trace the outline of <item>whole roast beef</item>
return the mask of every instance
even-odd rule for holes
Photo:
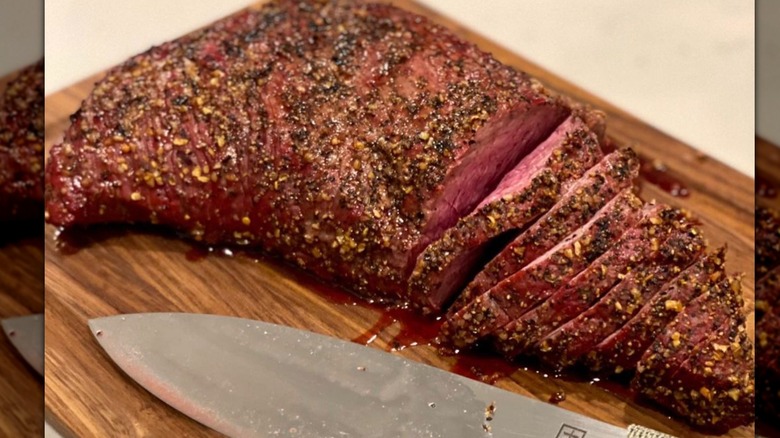
[[[604,154],[605,115],[546,90],[542,85],[422,17],[386,5],[344,1],[323,2],[283,0],[231,16],[204,29],[151,49],[110,70],[80,107],[60,144],[54,145],[46,172],[46,213],[48,222],[61,227],[116,222],[155,223],[187,233],[194,240],[210,244],[251,245],[282,257],[324,279],[365,295],[409,303],[426,312],[447,312],[439,338],[442,348],[465,349],[486,340],[507,356],[536,356],[557,369],[584,364],[594,370],[630,372],[642,366],[633,388],[639,394],[662,402],[671,393],[701,390],[685,385],[706,385],[709,393],[667,404],[668,408],[698,425],[733,427],[751,422],[753,401],[752,358],[738,298],[720,300],[717,307],[701,305],[704,298],[738,293],[738,278],[721,275],[722,252],[708,256],[696,219],[676,207],[641,201],[632,188],[640,164],[637,155],[628,148]],[[738,343],[740,351],[725,355],[711,375],[702,375],[697,365],[712,360],[711,343]],[[674,330],[715,314],[723,315],[715,324],[696,324],[677,355]],[[728,370],[739,370],[739,381],[729,381]]]

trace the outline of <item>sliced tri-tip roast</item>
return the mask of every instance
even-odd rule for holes
[[[640,161],[631,149],[622,149],[611,153],[594,166],[580,179],[573,183],[552,208],[529,228],[508,245],[482,269],[460,294],[456,302],[450,307],[450,311],[457,310],[510,275],[518,271],[557,244],[565,237],[590,220],[597,211],[624,189],[631,187],[638,174]]]
[[[522,315],[529,309],[547,299],[555,288],[564,284],[611,247],[620,237],[627,227],[631,227],[644,213],[641,200],[634,195],[630,189],[626,189],[606,205],[587,223],[527,266],[508,277],[460,309],[447,315],[441,329],[441,338],[456,349],[461,349],[472,345],[482,338]]]
[[[44,66],[42,60],[18,72],[4,87],[0,85],[0,220],[25,220],[40,217],[44,193],[43,175],[44,103]]]
[[[539,146],[505,176],[494,191],[486,197],[474,211],[461,219],[440,238],[427,247],[418,258],[416,266],[409,280],[410,299],[424,309],[438,311],[464,286],[474,265],[489,247],[490,242],[504,233],[525,228],[552,207],[568,186],[598,161],[602,156],[597,136],[578,114],[574,114],[562,124]],[[600,124],[604,121],[599,117],[592,125]]]
[[[206,244],[250,245],[282,257],[321,278],[365,295],[403,301],[429,312],[447,312],[440,339],[455,349],[467,348],[480,340],[494,340],[508,355],[535,355],[559,368],[580,364],[603,370],[632,369],[687,303],[712,290],[723,279],[722,252],[702,257],[704,243],[695,220],[669,206],[643,203],[632,191],[639,167],[638,156],[628,148],[603,155],[604,115],[548,90],[526,74],[505,65],[427,19],[387,5],[347,1],[280,0],[233,15],[203,29],[147,51],[110,70],[76,112],[62,142],[52,147],[45,180],[47,221],[60,227],[117,222],[150,223],[172,228]],[[678,364],[678,374],[692,373],[709,352],[693,347],[688,361]],[[719,370],[743,368],[745,359],[733,353]],[[733,335],[724,322],[705,335],[719,339]],[[743,413],[743,398],[723,409]]]
[[[690,259],[670,260],[665,256],[653,257],[625,274],[619,275],[620,281],[592,306],[581,314],[557,328],[538,343],[537,353],[541,360],[553,368],[562,369],[575,365],[598,344],[633,318],[643,307],[665,284],[678,275],[693,259],[692,252],[700,251],[702,246],[692,246],[689,251],[687,246],[685,253]]]
[[[660,332],[672,321],[688,302],[715,286],[725,275],[723,266],[725,253],[725,248],[708,255],[689,267],[667,284],[656,294],[624,325],[591,348],[584,359],[587,366],[595,372],[618,373],[635,368],[638,361]]]
[[[618,283],[621,278],[646,262],[657,261],[661,263],[682,263],[695,257],[703,250],[704,244],[701,234],[691,223],[687,213],[673,207],[658,206],[654,211],[632,228],[625,232],[612,248],[603,254],[564,286],[558,289],[543,303],[493,333],[497,350],[509,358],[524,354],[537,354],[550,348],[550,344],[541,342],[558,327],[585,312]]]
[[[690,302],[663,331],[645,352],[640,360],[632,386],[638,393],[687,418],[695,425],[720,429],[727,429],[751,422],[755,396],[754,352],[745,327],[745,317],[742,311],[743,300],[739,279],[726,278]]]

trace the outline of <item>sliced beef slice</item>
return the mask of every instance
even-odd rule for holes
[[[641,395],[655,401],[669,410],[685,418],[694,425],[715,429],[727,429],[751,423],[754,417],[755,387],[753,346],[748,336],[742,310],[743,302],[739,280],[730,279],[721,283],[690,303],[691,311],[684,310],[665,330],[642,357],[631,387]],[[716,321],[719,326],[711,327]]]
[[[536,170],[546,166],[553,168],[560,177],[562,188],[566,189],[586,171],[603,157],[599,137],[593,130],[603,123],[602,113],[586,107],[576,106],[569,117],[555,129],[552,134],[508,172],[504,176],[493,191],[486,196],[478,205],[477,210],[481,208],[516,192],[518,187],[524,186]],[[571,159],[579,157],[580,162],[575,162]]]
[[[281,256],[325,280],[335,282],[360,293],[405,298],[408,275],[421,250],[478,205],[522,158],[536,148],[571,113],[571,104],[534,81],[425,18],[385,4],[345,1],[281,0],[230,16],[205,28],[137,55],[107,73],[73,116],[62,142],[53,147],[46,171],[46,218],[57,227],[112,222],[155,223],[175,229],[203,243],[255,246]]]
[[[512,230],[521,229],[534,221],[557,201],[562,186],[578,178],[602,157],[596,135],[591,132],[579,116],[572,115],[546,140],[507,174],[494,192],[473,212],[462,218],[439,239],[431,244],[420,254],[409,281],[409,296],[413,303],[426,311],[439,311],[465,283],[473,272],[475,264],[483,254],[493,238]]]
[[[731,313],[735,311],[735,298],[731,288],[740,283],[732,278],[726,278],[717,283],[689,302],[672,321],[662,329],[642,355],[636,366],[636,374],[631,384],[640,394],[651,396],[655,390],[670,382],[677,371],[693,353],[695,347],[727,322]]]
[[[780,215],[772,209],[762,207],[756,208],[756,228],[755,232],[756,252],[756,279],[760,280],[769,271],[780,265]]]
[[[458,349],[468,346],[514,319],[519,318],[523,313],[548,297],[556,289],[567,282],[615,243],[626,229],[631,227],[643,214],[642,201],[633,194],[630,189],[626,189],[606,205],[587,223],[535,261],[478,297],[458,311],[447,315],[438,339],[445,345]]]
[[[590,370],[598,372],[616,373],[634,369],[640,358],[656,337],[678,314],[686,304],[724,277],[723,265],[725,253],[725,247],[709,255],[688,268],[663,288],[646,303],[637,314],[618,330],[593,347],[583,359]]]
[[[520,235],[484,267],[468,285],[451,308],[452,312],[459,309],[476,297],[480,295],[505,278],[521,269],[558,243],[565,237],[590,220],[594,214],[622,190],[631,186],[639,171],[639,161],[633,150],[627,148],[610,153],[588,171],[582,178],[575,182],[554,206],[529,228]]]
[[[755,417],[755,363],[753,345],[747,333],[744,320],[734,318],[730,324],[719,331],[710,339],[704,341],[673,379],[676,386],[674,393],[674,401],[668,408],[695,425],[724,431],[732,428],[751,424]]]
[[[689,265],[697,261],[697,256],[691,253],[691,259],[676,261],[654,260],[628,272],[611,290],[589,309],[552,332],[538,344],[537,354],[542,362],[555,369],[563,369],[574,365],[586,354],[607,337],[619,329],[635,315],[644,305],[651,298],[665,285]]]
[[[656,258],[671,257],[670,262],[684,258],[689,260],[697,256],[705,245],[700,232],[691,230],[690,217],[685,211],[662,205],[646,216],[631,229],[627,231],[611,249],[603,254],[564,286],[560,288],[541,304],[498,330],[494,334],[496,349],[506,357],[514,357],[523,353],[534,355],[548,347],[536,345],[559,326],[580,315],[612,288],[624,274],[642,263]]]

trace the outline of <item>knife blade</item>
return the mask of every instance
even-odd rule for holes
[[[442,370],[361,345],[298,329],[257,321],[225,316],[176,313],[145,313],[90,319],[89,325],[98,342],[114,362],[130,377],[155,396],[191,418],[228,436],[369,437],[397,436],[426,437],[545,437],[555,438],[616,437],[670,437],[639,426],[624,429]]]
[[[5,319],[0,322],[7,337],[22,357],[38,374],[43,375],[44,361],[44,318],[42,314],[35,314],[26,316],[16,317]]]

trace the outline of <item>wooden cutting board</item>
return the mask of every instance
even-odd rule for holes
[[[378,308],[354,303],[297,271],[270,260],[257,257],[219,255],[220,249],[203,258],[188,243],[170,235],[144,228],[102,227],[59,234],[49,225],[46,232],[46,398],[47,418],[73,436],[211,436],[215,434],[164,404],[124,375],[101,350],[86,327],[88,318],[132,312],[171,311],[223,314],[257,319],[294,326],[346,339],[377,335],[372,347],[387,349],[399,342],[404,346],[416,338],[408,333],[420,328],[396,322]],[[746,273],[744,290],[749,308],[753,309],[753,226],[754,204],[752,179],[668,136],[606,102],[472,32],[460,25],[409,0],[399,0],[394,3],[429,17],[490,52],[503,62],[534,75],[551,87],[608,112],[608,133],[619,145],[631,145],[650,160],[659,159],[690,189],[690,197],[675,197],[651,184],[643,184],[642,197],[685,207],[701,218],[712,247],[729,242],[728,271]],[[605,390],[601,385],[569,379],[555,379],[530,370],[518,369],[510,377],[497,380],[496,385],[517,393],[547,401],[554,393],[565,392],[566,398],[559,406],[620,426],[637,423],[679,436],[703,436],[647,405],[626,398],[620,391]],[[90,90],[99,74],[49,97],[46,102],[47,149],[60,139],[70,116]],[[462,359],[438,356],[433,348],[423,343],[394,353],[445,369],[469,369]],[[739,437],[753,436],[752,426],[732,430],[728,436]],[[481,361],[477,367],[489,371]]]
[[[0,436],[41,436],[43,428],[43,380],[24,360],[17,352],[5,335],[0,332]],[[43,237],[37,224],[38,236],[30,235],[20,240],[0,243],[0,319],[33,314],[43,312],[43,266],[44,260]]]
[[[35,220],[28,224],[2,224],[3,228],[0,234],[0,319],[43,312],[43,273],[44,251],[43,236],[39,221]],[[40,436],[43,432],[43,381],[16,351],[8,339],[0,331],[0,436]],[[0,94],[7,84],[16,74],[0,77]]]

